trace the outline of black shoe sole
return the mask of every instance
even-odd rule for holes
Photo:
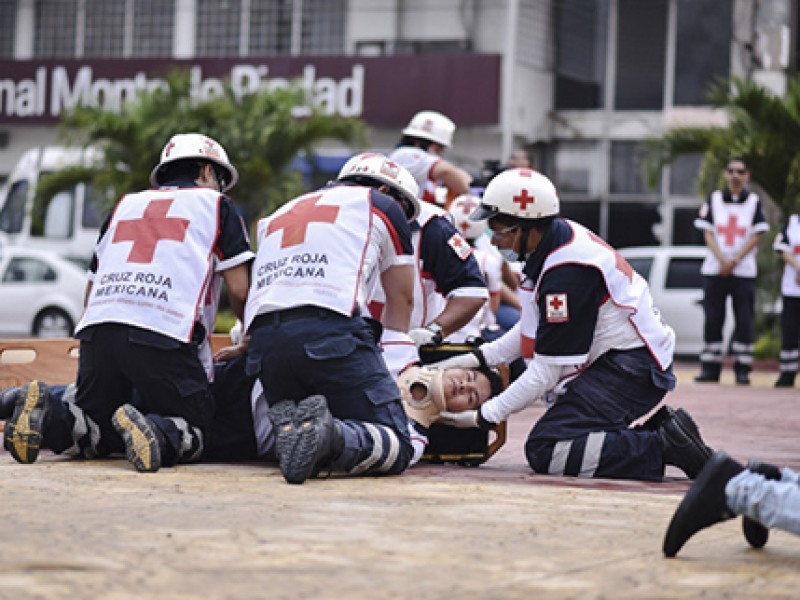
[[[276,452],[278,456],[280,469],[286,481],[293,484],[301,484],[311,477],[314,471],[322,438],[321,419],[327,411],[327,403],[323,396],[311,396],[296,404],[290,401],[281,401],[270,407],[270,416],[276,429]]]
[[[45,384],[37,381],[32,381],[23,388],[23,394],[18,395],[12,416],[7,422],[5,428],[4,446],[19,463],[30,464],[37,460],[42,441],[44,415],[48,389]]]
[[[161,452],[157,437],[151,426],[143,415],[132,406],[127,404],[119,407],[112,416],[112,424],[123,439],[126,451],[126,458],[138,472],[157,472],[161,466]]]

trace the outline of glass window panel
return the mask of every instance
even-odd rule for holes
[[[88,184],[84,184],[85,188],[81,222],[81,226],[85,228],[99,228],[101,224],[101,215],[103,203],[103,198],[97,193],[92,185]]]
[[[60,58],[74,56],[76,49],[77,0],[35,0],[35,26],[34,53],[37,58],[56,57]]]
[[[676,207],[673,211],[673,222],[672,241],[673,245],[700,245],[704,244],[702,232],[693,225],[698,213],[698,207]]]
[[[5,203],[0,210],[0,231],[8,233],[17,233],[21,232],[25,214],[25,206],[28,196],[29,184],[28,180],[15,181],[9,192]]]
[[[631,267],[645,279],[649,281],[651,271],[653,262],[653,258],[638,257],[634,258],[625,258]]]
[[[655,193],[658,188],[652,189],[647,186],[646,180],[643,170],[643,151],[637,141],[614,141],[611,145],[611,163],[610,192],[615,193],[638,194]]]
[[[702,288],[703,280],[700,270],[703,260],[700,258],[671,258],[668,263],[665,289],[695,289]]]
[[[15,38],[16,20],[16,0],[0,0],[0,57],[5,58],[13,58]]]
[[[571,219],[581,224],[595,232],[599,232],[600,220],[600,205],[599,201],[562,201],[560,204],[560,212],[561,216]]]
[[[665,60],[666,56],[667,12],[668,4],[667,0],[619,0],[618,9],[618,36],[615,93],[615,109],[620,110],[654,110],[663,108]]]
[[[589,109],[602,108],[605,88],[605,69],[608,28],[608,0],[565,0],[554,3],[555,19],[555,38],[556,68],[555,105],[557,109]]]
[[[241,0],[197,0],[197,28],[196,51],[198,56],[208,57],[235,56],[239,54],[239,41],[241,18]]]
[[[646,246],[659,245],[659,241],[654,234],[653,225],[659,223],[661,219],[657,202],[610,202],[609,207],[608,232],[607,238],[608,243],[616,248],[621,248],[631,246]]]
[[[38,237],[58,238],[62,239],[70,237],[72,233],[72,226],[75,198],[75,187],[70,190],[59,192],[47,200],[39,197],[35,199],[31,215],[31,235]]]
[[[251,0],[249,53],[255,55],[289,54],[291,50],[292,16],[292,0]]]
[[[676,157],[670,164],[670,195],[697,195],[696,184],[702,158],[702,153],[693,153]]]
[[[110,2],[106,0],[86,0],[86,8],[84,50],[84,57],[120,57],[123,53],[123,49],[125,18],[125,1]]]
[[[710,83],[718,76],[726,77],[730,70],[730,53],[732,34],[732,18],[733,3],[729,0],[678,0],[678,15],[675,72],[674,105],[708,105],[706,97]]]
[[[168,57],[172,55],[173,34],[175,14],[175,0],[134,0],[133,46],[132,51],[133,56],[140,57]]]
[[[344,53],[344,33],[346,0],[303,0],[302,53],[312,55],[339,55]]]

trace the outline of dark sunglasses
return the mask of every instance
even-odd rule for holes
[[[733,174],[733,173],[737,174],[742,175],[747,173],[747,169],[735,168],[726,168],[726,172]]]

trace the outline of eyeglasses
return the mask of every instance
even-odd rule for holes
[[[491,237],[499,237],[511,232],[519,228],[519,226],[511,226],[504,228],[500,230],[491,230]]]
[[[726,171],[731,174],[737,174],[742,175],[747,173],[747,170],[742,168],[726,168]]]

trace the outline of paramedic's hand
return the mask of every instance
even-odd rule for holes
[[[482,366],[486,367],[486,362],[480,349],[477,348],[469,352],[463,354],[459,354],[435,363],[430,364],[431,367],[439,369],[456,368],[464,368],[468,369],[477,368]]]
[[[413,340],[417,347],[428,344],[438,345],[442,343],[443,339],[441,327],[437,326],[434,322],[427,327],[411,329],[408,333],[408,336]]]
[[[465,410],[467,411],[453,412],[445,411],[441,412],[437,421],[439,423],[461,429],[465,429],[478,428],[478,410]]]
[[[250,336],[242,336],[239,343],[231,346],[227,346],[221,349],[214,355],[213,360],[215,362],[222,362],[229,361],[246,353],[249,345]]]

